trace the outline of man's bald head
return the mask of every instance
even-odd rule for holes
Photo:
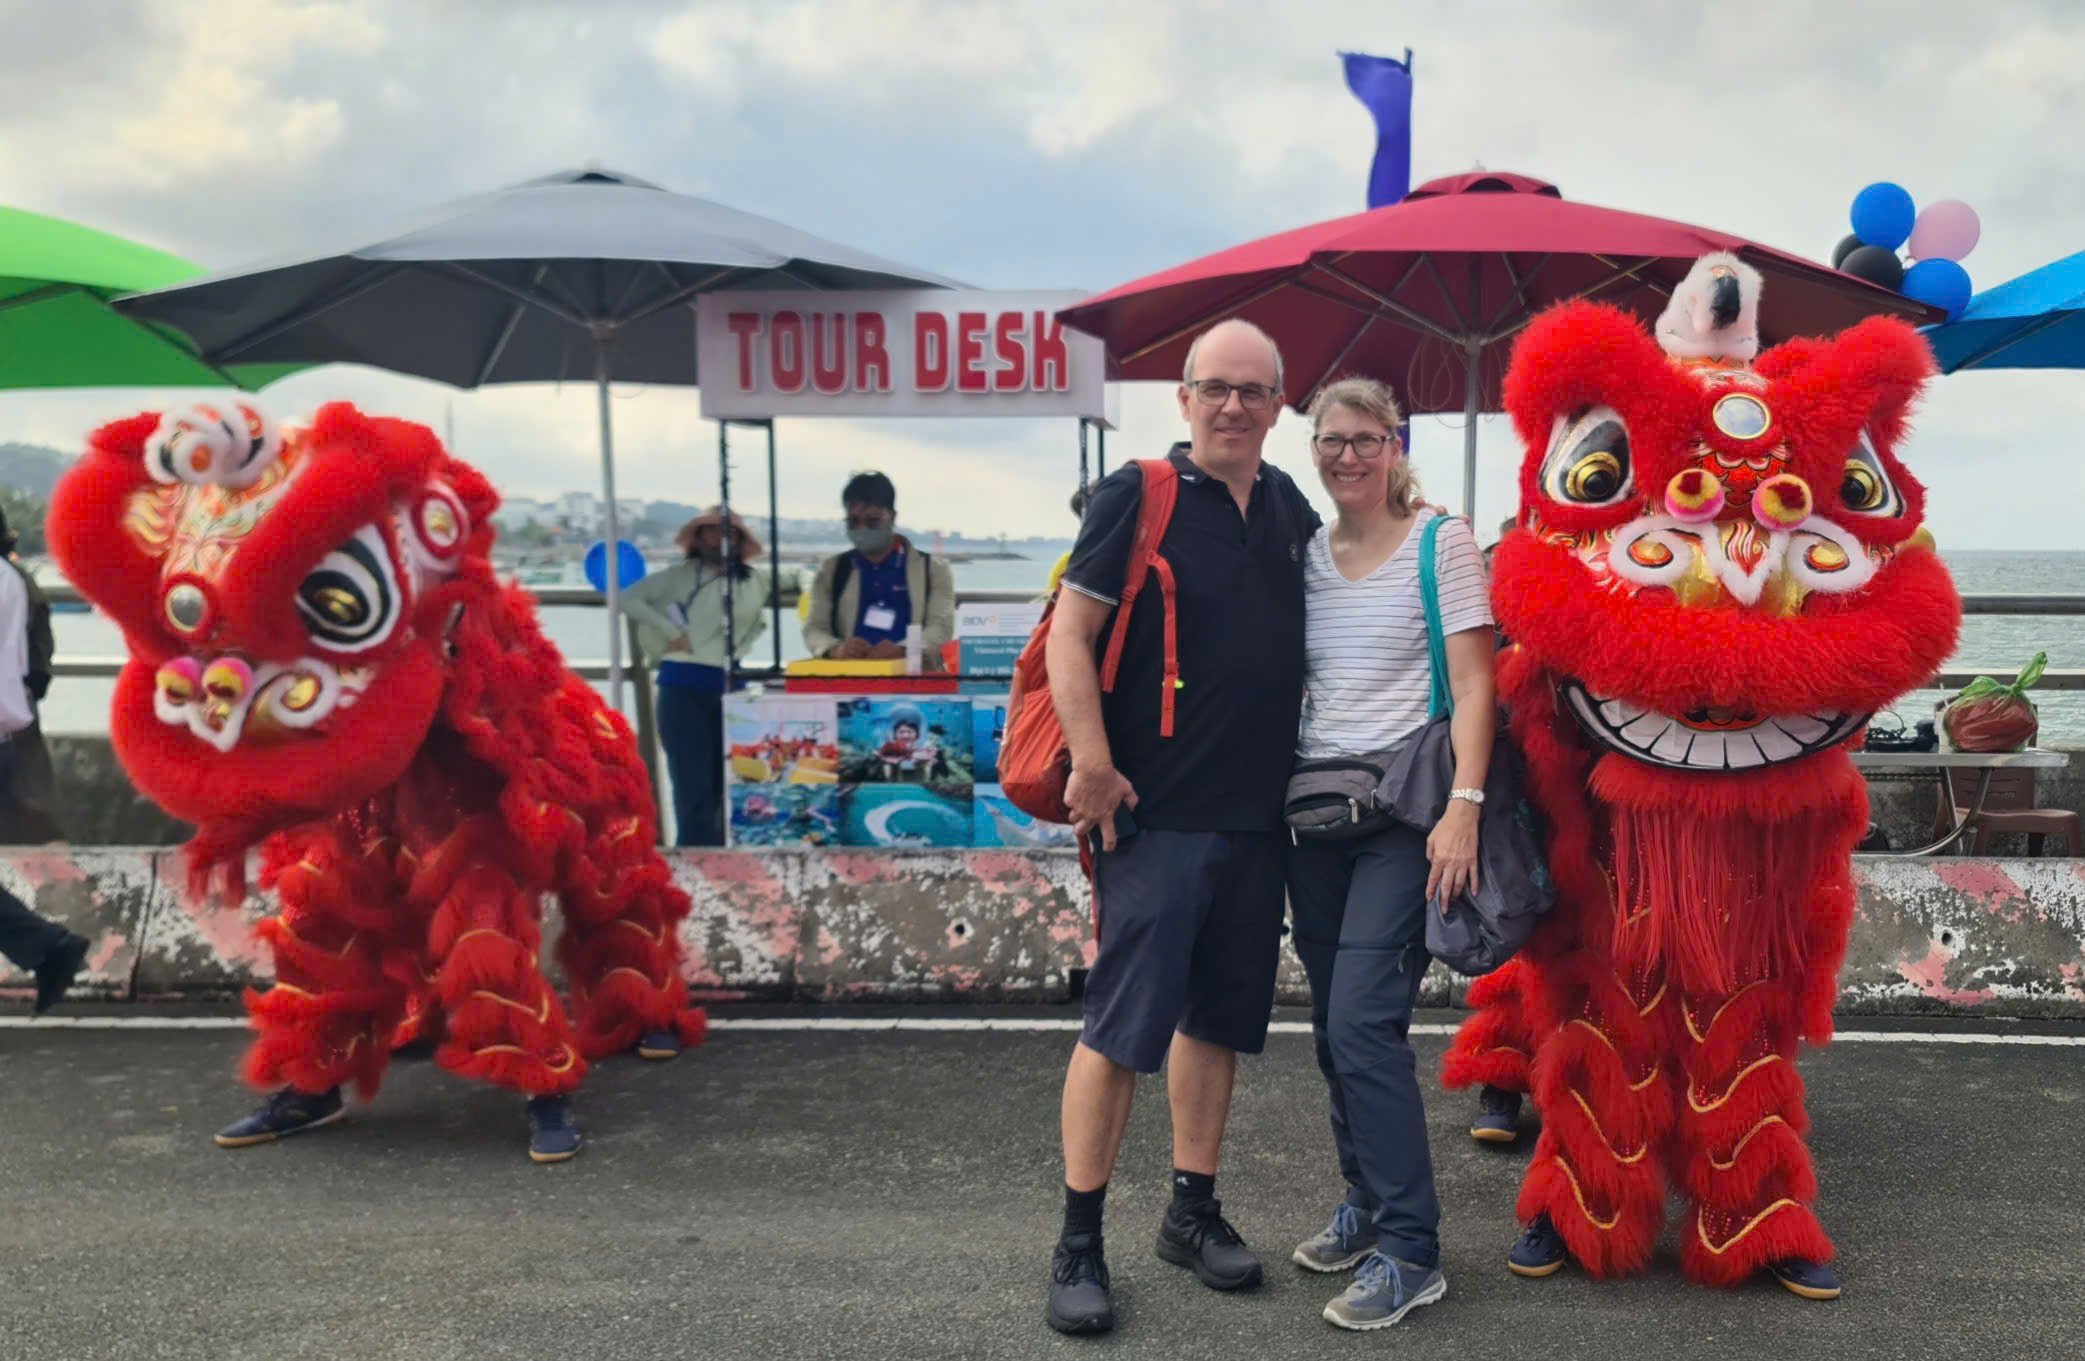
[[[1239,345],[1255,343],[1263,347],[1271,368],[1271,385],[1277,392],[1283,388],[1283,365],[1279,350],[1272,337],[1254,323],[1241,319],[1230,319],[1218,323],[1196,337],[1188,350],[1183,369],[1183,382],[1190,384],[1207,375],[1197,375],[1197,363],[1205,345],[1213,342],[1216,347],[1234,353]]]

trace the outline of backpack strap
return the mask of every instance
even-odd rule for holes
[[[1437,543],[1438,533],[1446,517],[1437,513],[1423,526],[1419,552],[1419,579],[1425,615],[1430,672],[1430,693],[1429,720],[1453,712],[1454,704],[1450,686],[1438,594],[1437,561]]]
[[[1176,693],[1180,686],[1177,638],[1176,583],[1172,567],[1159,551],[1169,526],[1178,498],[1178,473],[1169,459],[1137,460],[1143,480],[1142,495],[1122,593],[1100,675],[1102,693],[1112,693],[1118,674],[1134,605],[1148,577],[1158,577],[1163,603],[1163,691],[1161,699],[1161,736],[1170,737],[1174,731]]]
[[[843,642],[853,636],[853,628],[841,628],[841,608],[840,601],[854,572],[854,551],[851,549],[840,555],[835,570],[831,593],[831,606],[830,631]]]

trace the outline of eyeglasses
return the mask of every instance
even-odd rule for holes
[[[1216,407],[1224,406],[1232,394],[1236,392],[1242,406],[1248,410],[1262,410],[1269,404],[1275,395],[1275,389],[1259,384],[1234,385],[1222,380],[1201,380],[1189,384],[1201,405]]]
[[[1383,435],[1370,433],[1348,436],[1327,433],[1313,437],[1313,446],[1319,459],[1328,462],[1336,461],[1349,446],[1358,458],[1364,460],[1372,460],[1380,456],[1394,441]]]

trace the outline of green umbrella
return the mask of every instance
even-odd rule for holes
[[[63,220],[0,206],[0,389],[80,387],[235,386],[253,390],[305,366],[292,364],[215,366],[200,358],[188,341],[172,328],[123,316],[108,306],[114,297],[177,284],[204,273],[188,261],[130,241]]]

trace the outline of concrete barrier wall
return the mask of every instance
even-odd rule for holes
[[[60,805],[51,812],[67,839],[78,845],[171,846],[187,838],[190,829],[170,819],[136,793],[115,760],[107,737],[64,735],[51,738]],[[1895,849],[1904,850],[1928,843],[1937,802],[1937,782],[1927,776],[1912,780],[1871,779],[1870,790],[1873,816]],[[2039,805],[2085,812],[2085,751],[2074,749],[2078,757],[2068,767],[2037,772]],[[1990,848],[1998,855],[2025,853],[2019,837],[2009,837]],[[2085,847],[2065,847],[2067,855],[2085,855]]]
[[[1093,952],[1085,884],[1069,853],[975,850],[943,852],[677,851],[671,863],[695,906],[684,928],[691,985],[709,999],[1064,1001]],[[1851,1012],[1932,1012],[2085,1017],[2085,860],[1947,858],[1912,861],[1858,859],[1859,911],[1843,974],[1842,1009]],[[0,885],[94,941],[83,986],[95,996],[142,1001],[224,993],[267,980],[269,966],[249,928],[267,908],[256,899],[234,909],[183,902],[176,851],[136,849],[0,850]],[[1433,1005],[1459,1000],[1460,982],[1437,967],[1424,998]],[[1285,951],[1281,987],[1285,1001],[1308,1000],[1300,965]],[[26,978],[0,967],[0,991],[25,996]]]

